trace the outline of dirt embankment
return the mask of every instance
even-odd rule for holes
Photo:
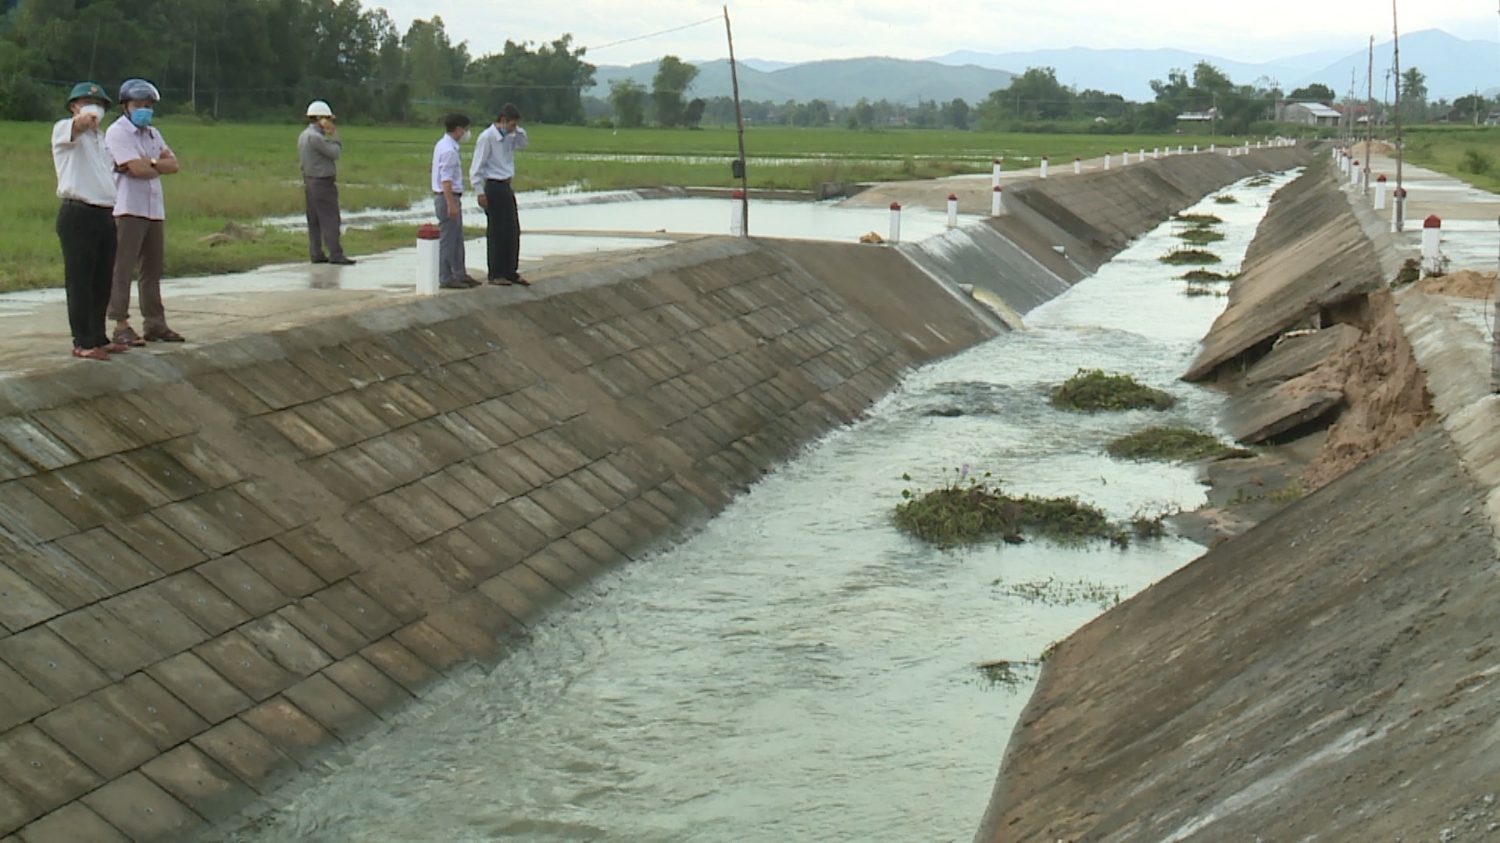
[[[1328,432],[1328,437],[1302,475],[1307,491],[1320,488],[1371,457],[1411,435],[1430,417],[1430,401],[1425,381],[1399,323],[1390,291],[1381,291],[1368,296],[1360,314],[1352,321],[1365,332],[1354,345],[1331,357],[1309,376],[1310,388],[1333,388],[1344,392],[1344,408]]]
[[[1425,278],[1416,283],[1415,289],[1422,293],[1432,295],[1442,295],[1466,298],[1481,299],[1492,298],[1495,292],[1496,273],[1483,273],[1472,270],[1461,270],[1448,275]]]

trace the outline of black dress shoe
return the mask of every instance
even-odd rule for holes
[[[356,261],[347,257],[339,257],[341,258],[330,259],[329,263],[336,265],[354,265]]]
[[[329,263],[329,259],[325,257],[320,258],[315,258],[311,259],[311,264],[324,264]]]
[[[452,290],[466,290],[471,289],[475,285],[471,283],[465,283],[464,281],[456,280],[454,281],[446,281],[439,284],[439,289]]]

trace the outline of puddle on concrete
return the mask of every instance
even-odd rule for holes
[[[1146,508],[1195,507],[1203,498],[1191,468],[1115,461],[1101,454],[1108,441],[1152,423],[1211,429],[1222,396],[1177,380],[1224,300],[1184,297],[1176,271],[1155,261],[1174,238],[1165,225],[1098,273],[1028,316],[1029,327],[916,371],[859,423],[833,433],[761,481],[698,534],[603,576],[572,604],[537,625],[529,641],[488,675],[442,685],[384,732],[368,737],[330,775],[296,781],[275,798],[276,814],[232,840],[394,840],[863,841],[968,840],[981,819],[1009,734],[1037,678],[1026,666],[1099,612],[1105,595],[1128,597],[1200,554],[1202,547],[1176,537],[1070,550],[1045,541],[941,551],[897,532],[890,520],[908,472],[929,487],[958,465],[991,471],[1016,494],[1077,495],[1122,521]],[[1180,398],[1173,410],[1087,415],[1048,407],[1048,390],[1082,367],[1125,371]],[[1229,268],[1237,265],[1279,177],[1263,191],[1241,187],[1221,251]],[[1084,583],[1077,599],[1042,600],[995,584]],[[929,412],[947,404],[974,411],[951,417]]]

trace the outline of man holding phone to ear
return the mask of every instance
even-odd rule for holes
[[[471,186],[479,195],[478,200],[488,217],[487,235],[488,280],[490,284],[530,286],[530,282],[518,274],[520,231],[517,204],[512,184],[515,173],[514,151],[526,148],[529,142],[526,130],[519,126],[521,112],[515,104],[507,103],[502,107],[493,124],[482,132],[477,140],[470,173]]]
[[[111,100],[99,84],[83,81],[72,88],[67,105],[72,115],[54,124],[51,143],[57,179],[57,195],[62,202],[55,227],[63,250],[67,311],[73,342],[72,356],[82,359],[108,361],[111,353],[125,352],[126,346],[111,343],[106,333],[106,310],[110,296],[116,248],[116,232],[113,214],[117,194],[112,175],[113,165],[99,125]]]
[[[336,127],[334,114],[327,102],[319,100],[311,102],[306,111],[308,126],[300,135],[298,141],[299,160],[303,176],[311,262],[317,264],[351,265],[356,263],[344,254],[340,240],[341,219],[336,182],[336,169],[342,146]]]

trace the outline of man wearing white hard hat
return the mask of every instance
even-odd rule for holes
[[[341,154],[342,143],[337,131],[334,114],[326,102],[320,100],[311,102],[306,111],[308,126],[298,138],[299,161],[303,175],[311,263],[329,263],[339,265],[350,265],[356,263],[344,254],[340,242],[341,220],[336,182],[336,163]]]

